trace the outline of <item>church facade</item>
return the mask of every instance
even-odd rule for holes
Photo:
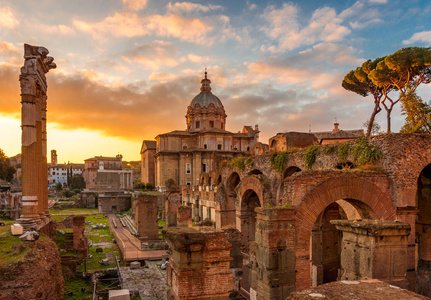
[[[253,126],[244,126],[242,131],[235,133],[225,130],[227,117],[224,107],[220,99],[211,92],[211,83],[205,71],[205,76],[201,83],[201,92],[194,97],[187,109],[186,118],[186,130],[176,130],[156,136],[155,152],[153,156],[150,148],[145,145],[151,145],[150,141],[144,141],[141,150],[141,163],[146,166],[142,170],[142,179],[154,178],[154,183],[158,190],[164,191],[167,182],[176,186],[197,186],[203,175],[209,174],[215,170],[218,162],[223,159],[246,155],[259,140],[259,132],[258,125]],[[217,179],[213,178],[213,185]],[[150,166],[154,162],[154,167]]]

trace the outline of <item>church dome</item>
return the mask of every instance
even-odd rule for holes
[[[193,109],[198,103],[202,108],[207,107],[212,103],[217,108],[222,108],[223,106],[219,98],[210,92],[202,92],[193,98],[193,99],[190,105]]]
[[[202,85],[200,93],[194,97],[189,106],[193,109],[198,104],[199,104],[201,108],[207,108],[212,103],[215,107],[216,108],[223,108],[222,101],[221,103],[220,99],[211,92],[211,88],[210,84],[211,82],[207,77],[207,72],[205,72],[205,77],[201,82]]]

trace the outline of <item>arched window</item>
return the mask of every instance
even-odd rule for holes
[[[222,150],[222,145],[220,144],[218,144],[217,148],[218,150]]]

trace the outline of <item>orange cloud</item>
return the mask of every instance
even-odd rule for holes
[[[184,117],[189,102],[199,91],[198,78],[183,77],[175,81],[162,84],[156,84],[149,88],[143,93],[138,92],[138,88],[132,85],[128,86],[109,87],[93,81],[87,77],[79,74],[72,76],[67,76],[53,72],[48,74],[48,122],[57,123],[59,129],[71,130],[80,129],[95,130],[103,133],[108,136],[120,137],[131,140],[152,139],[158,134],[177,129],[185,128]],[[20,113],[20,91],[18,78],[20,69],[3,66],[0,66],[0,105],[2,114],[19,117]]]
[[[3,27],[11,29],[15,28],[19,23],[10,7],[1,7],[0,10],[0,27]]]
[[[146,7],[147,3],[147,0],[123,0],[123,2],[127,8],[134,11],[138,11]]]
[[[126,12],[122,13],[117,12],[112,16],[110,16],[99,22],[92,23],[83,21],[76,19],[73,22],[74,26],[79,30],[87,33],[100,40],[105,40],[107,35],[112,35],[118,37],[130,37],[154,35],[164,37],[173,37],[188,42],[200,44],[211,44],[212,42],[206,35],[214,29],[199,18],[187,18],[176,15],[159,15],[139,16],[135,13]]]
[[[176,59],[177,53],[175,48],[172,43],[168,42],[160,41],[154,41],[154,42],[137,46],[135,49],[125,52],[122,59],[128,62],[136,62],[145,65],[148,69],[156,70],[163,66],[172,67],[178,66],[179,62],[182,62],[186,59]]]

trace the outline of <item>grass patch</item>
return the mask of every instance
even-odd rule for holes
[[[77,279],[73,281],[65,281],[65,291],[63,299],[72,300],[83,300],[92,299],[93,285],[89,282],[83,279]],[[86,292],[82,292],[81,288],[84,287]],[[74,294],[72,295],[68,295],[70,292]]]
[[[5,265],[13,262],[18,261],[24,257],[28,250],[28,248],[25,248],[22,253],[18,254],[11,255],[12,249],[14,245],[19,244],[23,244],[23,242],[17,237],[19,236],[7,235],[1,235],[0,238],[0,265]]]
[[[51,207],[50,211],[51,215],[59,215],[57,214],[65,215],[69,215],[88,214],[99,214],[98,208],[76,208],[58,209],[52,209]]]

